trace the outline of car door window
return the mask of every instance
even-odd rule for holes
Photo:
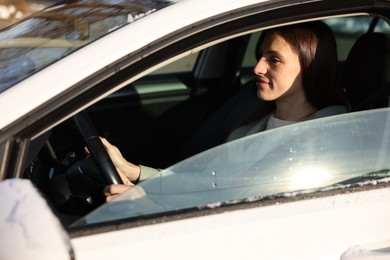
[[[199,53],[200,52],[196,52],[169,64],[151,73],[151,75],[157,75],[173,73],[185,73],[190,72],[194,69]]]
[[[139,184],[116,200],[105,205],[74,224],[74,226],[79,226],[124,218],[145,216],[194,208],[209,207],[260,200],[266,198],[271,200],[282,197],[292,197],[302,194],[348,188],[352,186],[375,181],[389,176],[390,165],[388,160],[390,144],[389,112],[387,108],[379,110],[345,114],[307,121],[302,123],[278,128],[262,132],[227,143],[190,158],[164,170],[158,175]]]
[[[338,57],[340,61],[345,61],[352,46],[359,36],[369,31],[372,23],[374,22],[373,26],[374,26],[373,30],[376,32],[390,32],[390,28],[388,24],[382,19],[380,19],[376,22],[375,18],[368,16],[356,16],[358,17],[336,18],[328,19],[324,20],[334,32],[338,49]]]

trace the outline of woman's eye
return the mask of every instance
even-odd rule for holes
[[[275,64],[280,62],[280,59],[275,56],[271,56],[269,59],[271,63]]]

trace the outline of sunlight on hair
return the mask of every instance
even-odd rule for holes
[[[294,172],[291,178],[291,184],[294,189],[307,189],[325,186],[327,182],[330,178],[330,172],[326,169],[322,167],[316,166],[306,166],[308,167],[300,168],[298,171]]]

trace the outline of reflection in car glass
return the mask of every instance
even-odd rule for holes
[[[0,31],[0,72],[2,76],[0,80],[0,92],[5,90],[41,69],[58,60],[66,56],[85,45],[125,25],[136,21],[150,14],[172,4],[172,1],[156,0],[151,0],[145,1],[141,4],[136,2],[104,0],[97,1],[86,0],[71,4],[63,5],[59,4],[36,13],[27,19],[10,27]]]
[[[384,109],[348,114],[313,120],[260,133],[227,143],[183,161],[161,172],[159,176],[143,182],[111,202],[104,205],[72,225],[75,226],[103,222],[118,219],[184,210],[190,208],[213,207],[224,204],[240,203],[257,200],[266,197],[284,194],[291,197],[291,192],[309,193],[320,190],[346,187],[357,182],[377,181],[377,179],[389,177],[390,163],[388,159],[390,152],[390,109]]]

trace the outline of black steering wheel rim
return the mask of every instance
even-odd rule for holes
[[[84,110],[73,116],[73,120],[80,133],[86,144],[92,157],[104,179],[106,180],[107,184],[124,184],[120,177],[113,163],[106,150],[92,121],[86,111]]]

